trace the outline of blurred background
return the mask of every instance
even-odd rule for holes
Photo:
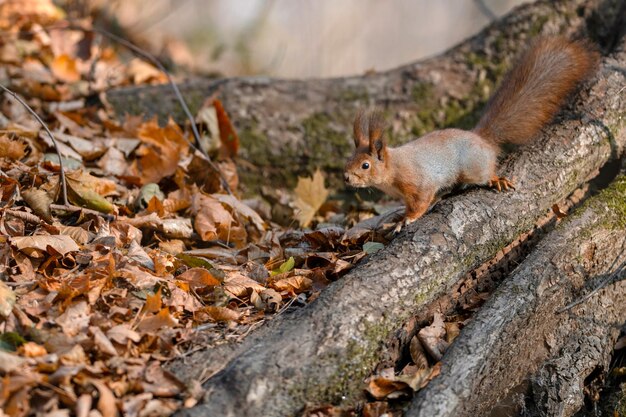
[[[75,14],[92,13],[109,26],[115,25],[130,38],[188,71],[218,74],[226,76],[263,75],[292,78],[345,76],[389,69],[443,51],[478,31],[492,20],[527,1],[518,0],[249,0],[69,0],[59,3],[72,4]]]

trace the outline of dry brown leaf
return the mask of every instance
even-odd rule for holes
[[[140,330],[147,333],[154,332],[161,329],[165,327],[174,327],[178,324],[178,320],[171,316],[168,307],[164,307],[158,314],[145,318],[139,323],[138,328]]]
[[[420,369],[425,369],[429,366],[427,358],[419,338],[416,335],[411,339],[409,349],[410,347],[410,354],[414,364]]]
[[[95,344],[99,351],[108,355],[113,356],[117,356],[118,352],[117,351],[109,339],[100,328],[95,326],[92,326],[88,328],[90,332],[93,336]]]
[[[82,301],[71,304],[70,307],[66,309],[64,313],[57,317],[55,321],[57,325],[61,326],[62,330],[66,335],[71,337],[83,333],[87,330],[91,316],[91,309],[87,302]]]
[[[12,289],[3,281],[0,281],[0,316],[7,318],[11,313],[16,302],[16,296]]]
[[[234,197],[230,195],[224,194],[214,194],[213,197],[222,203],[226,204],[238,213],[251,221],[259,231],[264,231],[266,227],[265,223],[258,213],[241,201]]]
[[[22,191],[22,196],[28,205],[37,215],[41,217],[45,220],[51,223],[53,219],[51,213],[50,206],[53,202],[52,196],[44,190],[35,188],[33,188]]]
[[[46,355],[48,353],[45,347],[38,344],[30,341],[25,343],[19,347],[17,352],[21,355],[25,357],[38,357]]]
[[[0,135],[0,158],[6,158],[12,160],[18,160],[22,159],[25,155],[26,149],[26,145],[18,140],[14,140],[10,139],[7,135]]]
[[[370,403],[366,403],[363,407],[362,413],[363,417],[383,417],[388,415],[387,413],[389,406],[388,402],[380,401]]]
[[[239,139],[225,110],[224,109],[220,100],[215,99],[213,103],[216,113],[219,129],[219,133],[221,144],[220,154],[224,158],[234,158],[237,154],[239,146]]]
[[[50,63],[50,68],[55,77],[61,81],[69,83],[76,82],[81,79],[80,73],[78,71],[75,59],[65,54],[53,58],[55,59]]]
[[[37,235],[33,236],[18,236],[10,238],[10,243],[18,249],[28,255],[33,255],[36,251],[45,252],[49,246],[62,255],[72,252],[79,251],[80,249],[76,243],[71,237],[64,235]]]
[[[161,296],[161,292],[162,288],[160,286],[155,294],[147,294],[145,304],[143,310],[150,313],[158,313],[161,309],[162,303]]]
[[[374,398],[378,400],[389,399],[395,399],[409,396],[412,391],[411,387],[406,382],[388,378],[381,376],[377,376],[369,379],[365,390]]]
[[[436,361],[440,361],[446,349],[448,348],[449,344],[445,339],[446,331],[441,313],[435,313],[432,324],[422,329],[418,333],[418,337],[422,345],[425,349]]]
[[[226,307],[208,306],[202,310],[210,317],[210,319],[217,322],[221,322],[236,321],[239,319],[240,315],[239,313]]]
[[[131,341],[137,343],[141,340],[141,335],[135,331],[131,329],[127,324],[120,324],[109,329],[106,334],[107,334],[108,338],[122,345],[126,345],[127,341]]]
[[[556,215],[557,219],[561,219],[567,216],[567,213],[563,212],[559,206],[559,205],[555,203],[552,207],[552,210],[555,215]]]
[[[324,177],[318,168],[311,178],[307,178],[299,177],[297,186],[294,191],[296,197],[294,203],[296,209],[295,216],[302,227],[306,227],[310,224],[318,210],[327,199],[329,192],[324,185]]]
[[[20,367],[25,361],[24,359],[14,354],[0,349],[0,372],[3,372],[5,375],[14,370]]]
[[[229,239],[229,231],[234,229],[235,222],[232,216],[223,206],[219,201],[212,197],[201,193],[196,193],[192,199],[192,211],[195,215],[194,226],[195,229],[204,241],[211,241],[219,238],[225,241]]]
[[[445,323],[446,335],[446,342],[450,344],[453,342],[460,333],[460,331],[459,324],[455,322],[447,322]]]
[[[60,235],[66,235],[70,237],[77,243],[81,245],[87,244],[95,235],[87,230],[83,228],[75,226],[68,226],[58,223],[54,223],[55,227],[59,230]]]
[[[161,363],[157,361],[151,361],[145,369],[144,380],[141,384],[143,391],[152,393],[157,396],[162,397],[172,397],[181,393],[184,388],[184,384],[173,375],[162,368]]]
[[[257,282],[247,277],[236,271],[226,271],[224,281],[224,290],[228,293],[232,294],[233,296],[241,298],[246,296],[252,290],[259,292],[262,292],[266,288]]]
[[[297,294],[306,291],[311,288],[312,284],[312,280],[304,276],[298,275],[287,277],[278,280],[272,281],[268,284],[273,288],[278,291],[285,291],[292,292]]]
[[[167,78],[159,69],[148,63],[143,60],[136,58],[131,61],[127,69],[127,73],[132,79],[134,84],[142,84],[153,81],[160,82],[167,82]]]
[[[91,379],[90,381],[97,389],[99,393],[99,397],[97,405],[98,410],[102,415],[102,417],[118,417],[118,410],[115,396],[109,387],[103,382],[99,380],[95,379]]]
[[[203,288],[210,286],[220,285],[220,280],[215,277],[211,272],[204,268],[196,267],[188,270],[176,277],[179,280],[187,282],[192,289]]]
[[[134,151],[138,158],[131,165],[128,173],[142,179],[142,184],[153,183],[157,183],[162,179],[175,173],[180,159],[186,156],[188,152],[188,145],[181,130],[171,119],[166,126],[162,128],[157,124],[156,118],[142,124],[139,128],[137,134],[143,143]]]

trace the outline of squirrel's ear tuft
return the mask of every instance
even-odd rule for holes
[[[357,114],[354,121],[353,129],[353,133],[355,145],[357,149],[368,145],[368,139],[367,137],[368,133],[368,129],[367,118],[363,109],[360,109]]]
[[[369,118],[368,132],[369,134],[369,149],[371,154],[377,156],[379,160],[383,160],[386,153],[386,143],[384,131],[386,127],[386,123],[382,112],[377,110],[372,112]]]

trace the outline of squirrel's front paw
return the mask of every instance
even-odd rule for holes
[[[412,223],[418,219],[416,218],[409,218],[405,217],[404,219],[399,222],[398,223],[394,229],[393,234],[395,235],[399,233],[402,229],[403,227],[408,225]]]
[[[489,180],[488,185],[488,187],[492,188],[497,190],[497,192],[501,192],[502,190],[507,191],[510,189],[515,190],[514,184],[510,181],[504,177],[499,177],[495,175]]]

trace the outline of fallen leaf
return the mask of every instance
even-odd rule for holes
[[[556,215],[557,219],[561,219],[567,216],[567,213],[563,212],[558,205],[558,204],[555,203],[552,207],[552,210],[555,215]]]
[[[212,102],[216,112],[219,129],[220,140],[222,145],[221,150],[222,157],[227,158],[234,158],[237,154],[239,146],[239,139],[236,132],[233,127],[229,117],[224,109],[220,100],[216,99]]]
[[[418,332],[418,338],[427,352],[437,361],[441,360],[444,352],[448,348],[449,344],[444,338],[446,334],[442,313],[435,313],[432,324],[422,329]]]
[[[326,200],[329,194],[329,190],[325,188],[323,175],[318,168],[311,178],[298,177],[298,183],[294,191],[296,197],[294,203],[296,209],[295,216],[302,227],[306,227],[310,224],[318,210]]]
[[[45,347],[38,344],[34,342],[26,342],[19,347],[18,352],[21,355],[25,357],[31,357],[31,358],[44,356],[48,353]]]
[[[415,334],[410,342],[409,348],[410,354],[414,364],[420,369],[425,369],[429,366],[427,358],[419,338]]]
[[[141,59],[137,58],[131,61],[127,69],[127,73],[132,79],[134,84],[143,84],[152,81],[162,82],[166,82],[167,80],[166,76],[157,68]]]
[[[7,318],[11,313],[16,302],[16,296],[12,289],[3,281],[0,281],[0,316]]]
[[[222,203],[226,204],[238,213],[251,221],[259,231],[264,231],[266,227],[265,228],[265,223],[258,213],[241,201],[234,197],[230,195],[226,194],[214,194],[213,197]]]
[[[50,65],[50,68],[55,77],[61,81],[69,83],[76,82],[80,80],[81,76],[78,71],[75,59],[74,59],[66,54],[64,54],[54,58]]]
[[[114,341],[119,344],[124,345],[130,340],[131,341],[137,343],[141,340],[141,335],[135,331],[131,329],[127,324],[120,324],[109,329],[106,334],[108,338]]]
[[[241,315],[235,311],[225,307],[207,306],[202,311],[206,313],[210,318],[211,320],[219,322],[237,321]]]
[[[389,399],[395,399],[409,396],[412,391],[411,387],[405,382],[380,376],[376,376],[369,379],[367,383],[366,390],[372,397],[378,400]]]
[[[79,206],[89,208],[100,212],[107,213],[114,211],[114,206],[102,196],[108,195],[114,192],[116,187],[112,181],[95,177],[80,170],[66,174],[68,198],[71,202]]]
[[[456,339],[460,333],[460,331],[459,324],[455,322],[447,322],[445,323],[446,335],[446,342],[450,344]]]
[[[147,365],[144,376],[144,381],[142,381],[141,386],[144,392],[149,392],[160,397],[172,397],[181,393],[185,387],[183,383],[177,379],[174,375],[162,368],[161,363],[157,361],[152,361]]]
[[[232,216],[223,206],[218,200],[206,194],[198,193],[193,196],[191,210],[195,214],[194,225],[195,229],[204,241],[211,241],[219,238],[228,239],[228,230],[233,226],[235,222]]]
[[[24,359],[12,353],[4,351],[5,350],[0,349],[0,371],[5,375],[14,370],[20,367],[25,361]]]
[[[147,333],[156,331],[161,329],[165,327],[174,327],[178,324],[178,320],[171,316],[168,307],[165,307],[157,314],[143,319],[138,325],[138,329],[142,331]]]
[[[298,275],[288,277],[275,281],[271,281],[270,284],[271,287],[278,291],[287,291],[292,292],[298,294],[306,291],[311,288],[312,284],[312,280],[306,277]]]
[[[18,160],[22,159],[25,155],[26,149],[26,145],[20,141],[11,139],[5,134],[0,136],[0,158],[6,158],[12,160]]]
[[[95,379],[91,379],[90,381],[97,389],[99,393],[99,397],[97,405],[98,410],[102,415],[102,417],[118,417],[118,410],[116,400],[114,395],[110,388],[103,382],[99,380]]]
[[[231,294],[235,297],[239,297],[239,298],[247,296],[248,292],[252,290],[259,292],[265,290],[265,287],[261,285],[257,282],[236,271],[227,271],[224,280],[224,289],[226,292]]]
[[[62,235],[36,235],[32,236],[19,236],[11,237],[9,242],[19,250],[29,255],[33,254],[34,251],[46,252],[47,248],[50,247],[60,254],[65,255],[70,252],[80,251],[80,249],[74,240],[70,236]]]
[[[155,292],[157,293],[147,295],[145,304],[143,310],[150,313],[157,313],[161,310],[162,302],[161,297],[161,293],[162,287],[158,287],[160,288]]]
[[[218,279],[208,270],[204,268],[192,268],[175,277],[179,280],[187,282],[192,289],[204,288],[206,287],[220,285],[220,280]]]
[[[66,309],[64,313],[57,317],[55,321],[57,325],[61,326],[64,333],[68,336],[72,337],[84,332],[88,329],[88,325],[91,317],[91,309],[86,301],[80,301],[70,305],[70,307]]]

